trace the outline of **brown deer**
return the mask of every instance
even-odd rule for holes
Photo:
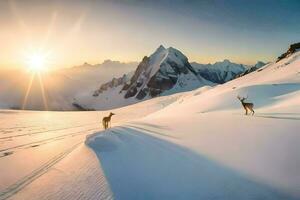
[[[254,113],[255,113],[253,109],[254,105],[253,103],[246,103],[245,101],[248,97],[248,95],[245,99],[245,97],[241,97],[237,96],[237,97],[240,101],[242,105],[246,112],[245,115],[248,115],[248,110],[252,112],[252,115],[254,115]]]
[[[108,127],[108,126],[111,127],[111,117],[116,114],[113,114],[115,113],[110,112],[109,116],[103,118],[102,122],[104,130],[105,129],[109,128]]]

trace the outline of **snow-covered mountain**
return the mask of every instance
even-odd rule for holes
[[[230,61],[226,58],[224,61],[213,63],[215,64],[201,64],[194,62],[190,64],[197,70],[197,71],[201,76],[210,81],[215,83],[222,84],[231,80],[235,78],[244,73],[246,74],[251,72],[255,70],[264,65],[266,64],[264,63],[259,61],[258,63],[253,66],[249,66],[247,65],[234,63]]]
[[[125,85],[122,89],[122,92],[125,92],[124,98],[135,97],[140,100],[144,99],[146,97],[155,97],[167,91],[172,90],[172,93],[194,89],[200,86],[205,85],[212,84],[207,81],[197,74],[196,70],[192,67],[188,61],[187,57],[178,50],[171,47],[167,49],[161,46],[149,57],[144,57],[142,62],[139,65],[130,81],[130,83]]]
[[[88,92],[82,95],[76,97],[76,101],[73,103],[80,105],[85,108],[102,109],[110,109],[130,104],[158,96],[191,90],[206,85],[214,85],[212,82],[208,81],[198,74],[188,61],[188,58],[178,50],[172,47],[166,48],[161,45],[150,57],[145,56],[138,66],[130,80],[128,82],[126,77],[112,80],[116,83],[109,82],[101,86],[96,91]]]

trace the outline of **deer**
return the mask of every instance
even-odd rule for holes
[[[116,114],[113,114],[115,113],[110,112],[109,116],[105,117],[103,117],[102,123],[103,125],[103,127],[105,130],[109,127],[107,126],[111,127],[111,117]]]
[[[245,101],[248,97],[248,95],[245,99],[245,97],[241,97],[237,96],[237,97],[241,103],[246,112],[245,111],[245,115],[248,115],[248,110],[252,112],[252,115],[254,115],[254,113],[255,113],[253,109],[254,105],[253,103],[246,103]]]

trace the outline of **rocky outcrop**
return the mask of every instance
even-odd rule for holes
[[[126,84],[127,80],[128,80],[127,75],[124,74],[122,77],[118,78],[114,78],[110,81],[106,83],[101,85],[100,88],[95,91],[94,90],[93,96],[95,97],[99,96],[99,94],[103,93],[103,92],[108,90],[112,88],[115,88],[121,85]]]
[[[282,54],[282,55],[278,57],[276,62],[278,62],[284,58],[288,57],[289,56],[299,50],[300,50],[300,41],[299,43],[295,43],[291,45],[290,46],[288,50],[286,50],[288,51]]]
[[[146,78],[144,73],[149,65],[150,59],[149,57],[145,56],[142,61],[138,66],[131,79],[129,83],[124,85],[122,89],[122,91],[124,91],[126,92],[124,97],[127,98],[128,98],[132,97],[136,95],[138,91],[138,88],[142,86],[145,78]]]
[[[242,73],[237,75],[237,76],[233,78],[236,78],[241,77],[248,74],[253,72],[259,69],[265,65],[266,65],[266,63],[259,61],[255,64],[255,65],[249,68]]]

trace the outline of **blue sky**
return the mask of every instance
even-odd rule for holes
[[[85,1],[73,0],[58,1],[36,0],[5,0],[0,3],[0,22],[2,26],[0,37],[3,49],[7,50],[0,55],[0,65],[14,64],[21,63],[20,49],[27,51],[28,47],[33,48],[41,48],[53,52],[55,64],[63,67],[78,64],[83,62],[98,63],[106,59],[125,61],[140,61],[144,55],[150,55],[160,44],[177,48],[187,55],[191,61],[195,61],[203,63],[213,62],[225,59],[248,64],[254,63],[258,60],[271,61],[281,53],[286,50],[289,44],[300,41],[300,0],[294,0],[198,0],[156,0],[152,1],[140,0],[89,0]]]

